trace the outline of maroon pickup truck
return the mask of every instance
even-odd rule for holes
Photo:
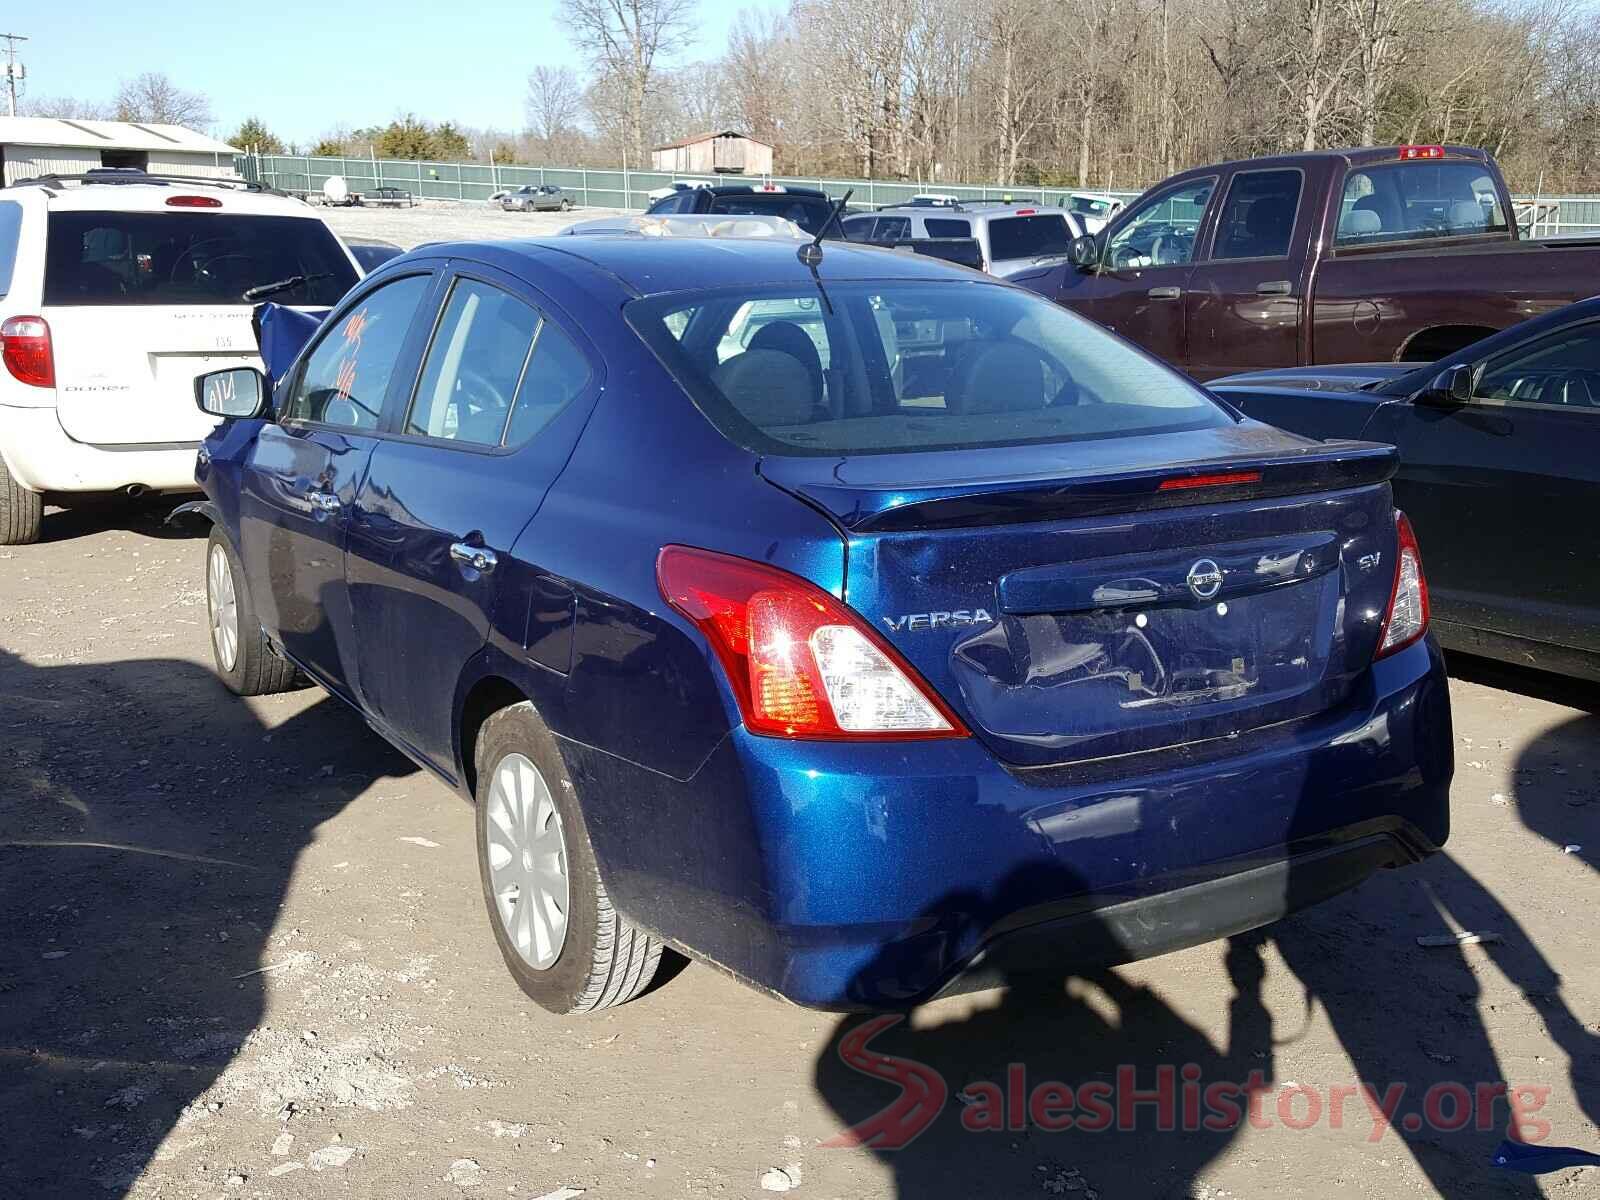
[[[1519,238],[1508,191],[1495,162],[1481,150],[1451,146],[1404,146],[1292,154],[1198,168],[1172,177],[1146,192],[1097,235],[1074,242],[1072,258],[1012,278],[1091,318],[1204,380],[1252,369],[1351,362],[1433,360],[1508,326],[1600,291],[1600,239],[1532,241]]]

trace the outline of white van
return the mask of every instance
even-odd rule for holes
[[[847,240],[884,242],[915,238],[972,238],[978,242],[985,270],[1004,279],[1054,259],[1066,259],[1072,240],[1085,232],[1078,218],[1064,209],[1010,201],[957,201],[940,197],[935,203],[918,197],[908,204],[882,207],[874,212],[847,216],[842,223]]]
[[[194,377],[227,366],[260,366],[246,290],[302,277],[301,283],[272,292],[272,300],[313,310],[330,308],[362,274],[354,258],[314,211],[302,202],[242,182],[186,179],[109,170],[69,179],[47,177],[0,190],[0,545],[37,541],[46,497],[194,490],[195,449],[216,422],[196,409]]]

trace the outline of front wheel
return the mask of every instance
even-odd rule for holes
[[[495,940],[515,981],[538,1005],[558,1014],[574,1014],[626,1003],[641,993],[656,976],[663,944],[616,913],[600,878],[578,797],[554,739],[529,702],[504,708],[485,721],[477,742],[476,830],[481,882]]]
[[[0,545],[17,545],[32,544],[38,541],[42,531],[43,499],[41,494],[25,488],[12,477],[2,460],[0,460]]]
[[[266,639],[251,603],[238,556],[224,535],[214,526],[208,543],[206,572],[208,616],[214,660],[218,675],[229,689],[242,697],[288,691],[300,685],[296,666],[277,653]]]

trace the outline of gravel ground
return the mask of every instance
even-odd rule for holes
[[[43,545],[0,550],[0,1129],[0,1197],[516,1197],[750,1197],[786,1190],[817,1197],[1361,1197],[1578,1195],[1595,1178],[1573,1170],[1532,1182],[1490,1166],[1502,1116],[1455,1133],[1402,1128],[1429,1085],[1502,1081],[1548,1090],[1540,1112],[1552,1143],[1597,1149],[1600,877],[1600,691],[1459,662],[1454,691],[1459,770],[1450,850],[1263,932],[1055,986],[939,1001],[878,1036],[872,1048],[933,1067],[949,1086],[932,1127],[903,1150],[823,1145],[896,1098],[895,1085],[844,1066],[839,1042],[862,1021],[793,1009],[693,964],[633,1004],[589,1018],[554,1018],[529,1004],[503,971],[481,910],[468,809],[316,690],[246,702],[226,694],[209,673],[200,536],[163,529],[153,508],[51,512]],[[960,1093],[978,1102],[983,1080],[1007,1081],[1009,1063],[1035,1081],[1109,1079],[1125,1064],[1148,1089],[1162,1064],[1196,1064],[1207,1080],[1257,1081],[1268,1090],[1257,1121],[1215,1132],[1161,1133],[1147,1110],[1133,1132],[965,1131]],[[1279,1119],[1285,1094],[1302,1120],[1311,1100],[1282,1089],[1350,1083],[1407,1084],[1395,1129],[1379,1133],[1360,1100],[1298,1132]],[[1459,929],[1499,935],[1496,943],[1423,950],[1415,939]],[[428,210],[380,216],[391,238],[435,219]],[[521,229],[534,221],[486,211],[469,220]]]
[[[613,214],[617,209],[581,208],[569,213],[536,213],[508,212],[484,203],[426,202],[414,208],[329,208],[321,210],[331,227],[342,236],[371,238],[392,242],[407,249],[429,241],[503,239],[550,236],[576,221]]]

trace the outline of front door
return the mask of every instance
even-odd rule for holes
[[[1600,526],[1593,501],[1600,492],[1600,321],[1561,330],[1480,364],[1472,402],[1455,408],[1400,403],[1381,408],[1365,436],[1398,444],[1404,466],[1395,482],[1396,503],[1410,516],[1419,539],[1437,618],[1451,623],[1590,652],[1600,652]]]
[[[1207,380],[1238,371],[1296,366],[1300,362],[1303,282],[1311,226],[1319,217],[1301,203],[1306,173],[1299,167],[1237,172],[1229,181],[1211,240],[1211,252],[1192,275],[1185,300],[1188,334],[1188,369],[1196,379]]]
[[[1182,370],[1188,359],[1185,295],[1194,271],[1194,261],[1208,207],[1217,182],[1215,176],[1185,180],[1148,198],[1130,211],[1107,232],[1098,270],[1087,272],[1068,271],[1057,299]]]
[[[253,600],[266,630],[300,666],[332,690],[351,699],[358,675],[344,572],[344,554],[350,514],[367,471],[385,399],[420,304],[432,281],[432,275],[408,275],[368,293],[323,331],[278,395],[278,422],[264,426],[244,465],[240,486],[240,551]]]
[[[514,280],[475,265],[454,276],[410,401],[399,403],[373,458],[352,515],[347,574],[362,666],[361,695],[365,708],[390,734],[447,775],[452,774],[453,701],[465,668],[498,629],[519,654],[542,583],[518,537],[538,510],[549,486],[564,465],[586,418],[593,370],[575,332],[552,319]]]

